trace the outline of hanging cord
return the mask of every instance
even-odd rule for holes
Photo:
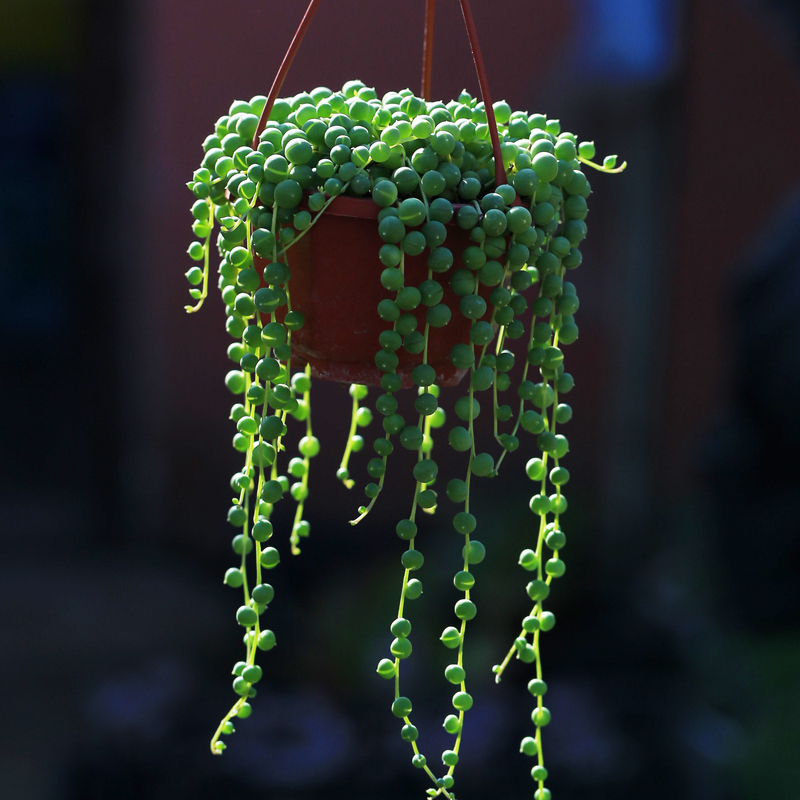
[[[430,92],[433,49],[434,18],[435,14],[435,0],[426,0],[426,11],[424,31],[423,52],[423,63],[422,76],[421,97],[426,100],[430,99]]]
[[[485,109],[495,158],[495,175],[496,187],[506,183],[506,175],[503,163],[496,121],[491,99],[485,67],[479,45],[477,32],[469,3],[469,0],[460,0],[461,7],[467,30]]]
[[[269,118],[270,113],[280,91],[287,74],[306,32],[321,0],[311,0],[278,71],[271,88],[266,103],[262,111],[253,139],[252,146],[255,150],[258,145],[260,135],[263,131]]]

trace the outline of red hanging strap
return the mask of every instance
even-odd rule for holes
[[[460,0],[461,7],[467,30],[485,109],[495,158],[495,177],[496,187],[507,182],[506,175],[503,164],[501,151],[495,116],[493,108],[484,64],[478,41],[477,33],[468,0]]]
[[[430,99],[430,91],[433,49],[434,16],[435,14],[435,0],[426,0],[426,11],[424,31],[423,52],[423,63],[422,76],[421,97],[426,100]]]
[[[507,182],[503,163],[496,121],[492,105],[485,68],[478,41],[477,33],[468,0],[459,0],[466,26],[487,117],[495,160],[495,177],[496,187]],[[260,136],[266,125],[272,108],[303,38],[321,0],[311,0],[278,71],[261,114],[252,143],[253,149],[257,148]],[[432,57],[434,11],[435,0],[426,0],[426,12],[425,35],[423,54],[423,74],[422,97],[427,100],[430,90],[430,81]]]
[[[252,143],[253,149],[257,149],[260,135],[263,131],[269,118],[270,113],[280,91],[287,74],[308,27],[318,7],[320,0],[311,0],[278,71],[271,88],[265,105],[260,117]]]

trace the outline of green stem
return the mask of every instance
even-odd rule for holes
[[[471,341],[470,345],[473,355],[472,364],[470,368],[469,399],[469,411],[468,428],[471,438],[471,443],[465,483],[467,488],[464,504],[464,511],[468,513],[470,506],[470,498],[472,466],[476,453],[474,435],[474,420],[473,409],[474,391],[473,378],[475,370],[475,362],[474,358],[475,346]],[[466,628],[466,619],[462,619],[461,624],[457,660],[457,664],[463,667],[463,659]],[[458,755],[462,739],[465,711],[459,709],[459,728],[453,748],[454,752]],[[469,558],[470,536],[466,533],[463,554],[463,571],[469,571]],[[461,691],[466,693],[466,675],[460,686]],[[464,594],[464,600],[470,600],[470,589],[465,589]],[[448,775],[453,776],[455,769],[455,764],[448,769]],[[473,292],[477,295],[478,287],[477,281]],[[473,320],[471,326],[475,324]]]
[[[241,696],[222,719],[211,740],[210,745],[211,752],[215,755],[221,755],[225,745],[219,742],[224,726],[231,718],[235,716],[247,700],[247,694]],[[244,605],[249,604],[249,595],[247,579],[246,560],[248,534],[249,508],[249,490],[246,494],[245,506],[246,518],[243,527],[243,544],[241,566],[240,568],[243,576]],[[252,647],[248,646],[247,663],[253,665],[258,631],[258,618],[256,624],[256,634],[252,641]]]
[[[387,455],[382,458],[384,466],[384,470],[378,481],[378,492],[375,497],[371,498],[370,502],[359,515],[359,516],[352,520],[350,520],[350,524],[354,526],[360,522],[366,517],[373,507],[383,487],[386,471]],[[391,436],[388,433],[385,438],[389,441]]]
[[[400,598],[397,615],[398,619],[403,617],[406,590],[411,569],[406,568],[404,572]],[[394,691],[395,701],[400,695],[400,659],[395,656],[395,680]],[[421,488],[421,483],[417,481],[415,487],[415,491],[409,518],[412,522],[415,520],[418,496]],[[436,779],[434,774],[426,764],[424,768],[436,787]],[[409,540],[408,550],[415,550],[415,536]],[[418,464],[423,458],[422,449],[420,445],[417,452]],[[415,755],[421,754],[416,743],[416,742],[411,742]],[[404,720],[406,724],[412,724],[409,716],[405,716]],[[419,424],[422,424],[422,415],[420,415]],[[445,790],[445,796],[450,797]]]
[[[355,525],[362,521],[370,512],[374,506],[377,499],[380,495],[384,482],[388,460],[388,456],[383,456],[382,458],[384,469],[378,483],[378,492],[370,501],[368,505],[361,510],[358,517],[350,521],[350,525]],[[401,249],[401,258],[399,268],[402,274],[405,275],[405,263],[404,259],[405,255]],[[396,330],[396,321],[392,323],[392,330]],[[387,433],[385,439],[390,440],[390,435]]]
[[[359,403],[356,390],[354,388],[352,402],[351,419],[347,442],[340,465],[340,469],[347,471],[349,462],[349,458],[352,450],[352,441],[356,431],[357,423],[356,419],[359,408]],[[342,479],[342,482],[349,490],[355,486],[355,481],[349,478]]]
[[[210,216],[211,226],[205,240],[203,248],[204,252],[204,261],[203,286],[201,295],[197,302],[194,306],[185,306],[186,313],[194,313],[200,310],[203,305],[208,293],[209,269],[209,260],[210,240],[214,225],[213,204],[209,201],[211,212]]]
[[[300,538],[297,532],[298,524],[303,519],[305,496],[307,492],[310,470],[310,465],[311,461],[309,456],[304,456],[303,460],[304,466],[304,472],[301,484],[303,488],[303,496],[297,505],[290,539],[291,551],[293,555],[300,555],[299,542]],[[306,435],[309,439],[312,435],[310,389],[303,394],[303,401],[307,407],[306,428]],[[306,376],[310,378],[310,364],[306,364],[305,371]]]
[[[613,174],[621,173],[627,166],[627,162],[623,162],[623,164],[615,168],[608,168],[602,165],[578,155],[578,161],[591,167],[598,171]]]
[[[336,199],[344,194],[351,181],[347,181],[343,186],[339,194],[330,197],[324,204],[313,219],[309,226],[287,244],[282,247],[280,255],[284,255],[293,246],[308,233],[313,226],[319,219],[330,204]],[[360,168],[355,174],[364,173],[369,163]]]

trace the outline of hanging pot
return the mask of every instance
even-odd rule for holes
[[[367,198],[338,196],[314,223],[313,227],[285,252],[292,275],[288,285],[292,309],[304,314],[304,326],[291,335],[292,356],[297,362],[309,364],[314,378],[378,386],[382,374],[374,362],[380,334],[390,326],[377,313],[378,302],[394,296],[380,284],[382,265],[377,255],[383,243],[378,233],[379,207]],[[445,273],[433,275],[443,286],[443,302],[453,311],[447,326],[429,329],[428,362],[436,371],[438,385],[456,385],[467,371],[456,368],[448,358],[452,347],[459,343],[468,344],[471,320],[458,313],[459,298],[448,284],[454,271],[464,266],[461,255],[470,242],[469,232],[460,228],[453,219],[447,226],[446,245],[453,254],[453,266]],[[460,0],[486,112],[494,152],[496,186],[506,182],[496,123],[484,67],[468,0]],[[319,3],[312,0],[275,78],[253,139],[255,149],[292,61]],[[429,277],[425,254],[403,258],[407,286],[417,286]],[[423,64],[422,97],[429,96],[432,48],[432,1],[428,6]],[[405,388],[411,385],[412,368],[423,361],[422,354],[412,354],[400,347],[398,369]],[[426,307],[422,305],[414,311],[419,330],[424,330]],[[479,294],[488,301],[490,288],[479,286]],[[262,270],[266,262],[256,256],[256,269]],[[488,309],[483,318],[491,318]]]

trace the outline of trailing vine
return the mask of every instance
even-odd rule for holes
[[[263,670],[256,657],[275,648],[276,634],[263,624],[275,592],[264,576],[280,564],[282,549],[297,555],[311,531],[305,512],[313,460],[322,447],[312,430],[311,391],[315,365],[302,345],[311,309],[293,294],[293,276],[304,264],[294,249],[341,196],[360,197],[378,207],[376,228],[382,242],[371,273],[357,276],[360,282],[379,281],[384,293],[374,313],[380,322],[373,365],[364,365],[369,379],[350,385],[351,416],[337,478],[351,490],[351,458],[367,446],[361,433],[373,420],[366,383],[381,387],[374,404],[383,432],[372,440],[365,498],[351,524],[363,522],[380,497],[395,446],[415,453],[409,513],[397,522],[396,533],[404,543],[399,604],[390,632],[389,656],[379,662],[377,673],[394,684],[391,712],[402,721],[401,736],[413,749],[412,761],[433,783],[427,793],[450,798],[472,702],[463,661],[469,625],[477,613],[475,567],[486,558],[470,494],[475,481],[496,477],[507,455],[523,447],[520,431],[531,435],[539,454],[529,459],[525,469],[535,488],[529,503],[539,528],[520,553],[519,564],[533,575],[525,590],[532,605],[522,620],[520,633],[494,672],[498,682],[514,658],[536,666],[528,687],[534,698],[532,733],[521,741],[521,752],[537,760],[531,771],[537,800],[549,799],[541,729],[550,721],[541,656],[541,635],[554,628],[555,616],[545,608],[553,580],[565,574],[563,516],[569,472],[561,463],[570,447],[562,430],[573,414],[563,399],[575,383],[564,369],[564,348],[577,340],[578,296],[567,274],[580,265],[591,188],[582,167],[619,173],[614,156],[596,163],[594,145],[560,129],[560,121],[511,109],[504,101],[487,108],[464,90],[452,103],[428,102],[406,90],[382,96],[359,81],[348,81],[339,93],[323,87],[275,102],[263,120],[266,97],[234,102],[203,143],[204,157],[191,182],[194,241],[187,252],[197,264],[186,272],[195,313],[207,299],[212,232],[220,255],[218,284],[225,307],[229,357],[235,364],[224,381],[236,398],[229,415],[235,426],[233,447],[244,464],[231,478],[233,497],[228,514],[236,563],[225,572],[224,584],[243,592],[235,618],[244,631],[244,655],[233,667],[235,700],[210,740],[212,753],[221,754],[236,719],[249,717]],[[440,641],[454,653],[443,677],[455,688],[444,728],[455,740],[441,755],[443,774],[438,775],[420,749],[410,699],[402,693],[401,666],[412,651],[409,605],[423,593],[418,573],[426,559],[416,543],[423,517],[439,510],[441,478],[433,447],[447,416],[439,401],[441,386],[455,383],[466,377],[445,442],[464,456],[463,473],[447,481],[444,494],[453,505],[452,526],[463,540],[453,583],[460,596]],[[273,530],[274,506],[289,499],[295,504],[289,535]],[[396,395],[407,385],[416,388],[413,419],[402,416]],[[478,447],[477,424],[482,412],[497,454]],[[518,366],[509,342],[526,340],[524,363]],[[433,354],[454,330],[456,337],[443,359]],[[422,281],[411,279],[411,266],[424,263]],[[517,399],[504,404],[501,397],[513,387]]]

